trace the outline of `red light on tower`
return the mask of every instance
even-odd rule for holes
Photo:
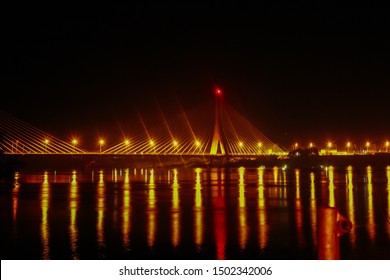
[[[215,90],[215,94],[218,96],[222,96],[222,90],[220,88],[216,88]]]

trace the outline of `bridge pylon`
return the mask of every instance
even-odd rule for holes
[[[227,155],[227,151],[225,147],[225,144],[223,136],[222,126],[222,119],[223,101],[223,97],[222,90],[218,88],[216,88],[215,93],[215,119],[213,135],[210,152],[210,155]]]

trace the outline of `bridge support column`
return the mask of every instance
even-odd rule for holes
[[[215,92],[215,120],[214,129],[211,147],[210,154],[213,155],[225,155],[227,154],[225,149],[223,140],[222,139],[221,123],[222,115],[222,90],[218,88],[217,88]]]

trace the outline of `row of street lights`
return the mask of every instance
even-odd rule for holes
[[[98,141],[99,149],[99,153],[102,153],[102,149],[106,142],[104,138],[99,138]],[[74,151],[76,151],[76,147],[79,143],[79,139],[73,138],[71,141]],[[330,150],[337,146],[333,142],[329,141],[326,145],[326,149]],[[348,141],[345,143],[345,147],[348,154],[352,147],[352,142]],[[46,153],[50,141],[47,137],[43,141],[45,149]],[[386,150],[386,153],[388,153],[390,148],[390,141],[385,141],[384,146]],[[372,144],[370,141],[367,141],[364,146],[368,152]],[[179,145],[178,140],[173,140],[172,143],[173,147],[177,149]],[[130,145],[130,139],[126,139],[122,143],[128,148]],[[153,139],[149,139],[149,145],[154,148],[156,144]],[[197,148],[201,148],[201,143],[199,140],[195,140],[195,145]],[[300,148],[299,142],[295,142],[293,146],[294,150]],[[244,147],[244,142],[240,141],[239,140],[238,145],[239,149]],[[315,144],[313,142],[309,142],[308,148],[314,148]],[[261,141],[257,145],[260,150],[263,145]],[[354,145],[355,150],[357,145]]]
[[[329,150],[333,149],[336,145],[333,142],[329,141],[328,141],[326,145],[326,148]],[[346,150],[347,148],[347,153],[349,153],[351,148],[352,148],[352,142],[348,141],[347,141],[345,145]],[[390,141],[385,141],[384,144],[384,148],[386,149],[386,153],[388,153],[390,148]],[[364,145],[364,146],[366,149],[366,151],[369,151],[370,147],[372,147],[372,143],[369,141],[367,141]],[[293,149],[298,149],[300,147],[298,143],[299,142],[295,142],[293,146],[295,148]],[[310,148],[311,148],[315,147],[314,143],[310,142],[308,146]],[[356,145],[354,145],[354,146],[356,150]]]

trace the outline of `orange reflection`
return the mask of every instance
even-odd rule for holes
[[[311,181],[310,190],[310,204],[311,216],[310,214],[311,222],[311,229],[312,233],[313,245],[315,248],[317,245],[317,214],[316,199],[315,180],[315,176],[313,172],[311,172],[310,175],[310,183]]]
[[[279,169],[276,165],[274,168],[273,166],[273,170],[274,184],[276,185],[278,182],[278,173]]]
[[[388,166],[386,167],[387,179],[387,191],[388,197],[387,195],[388,209],[387,218],[390,219],[390,166]],[[388,234],[390,238],[390,223],[388,223],[387,226]]]
[[[41,230],[42,252],[42,259],[49,259],[50,257],[50,250],[49,243],[50,237],[49,226],[48,215],[50,200],[51,191],[50,186],[48,180],[48,173],[49,172],[45,171],[43,177],[43,182],[41,188],[41,192],[40,196],[41,202],[41,212],[42,210],[41,219]]]
[[[225,194],[224,187],[218,179],[218,187],[217,191],[213,190],[211,191],[212,198],[214,222],[213,224],[216,244],[217,256],[217,260],[221,260],[226,258],[225,254],[226,236],[226,213]],[[219,175],[215,173],[220,171],[218,170],[212,169],[210,174],[212,180]]]
[[[348,165],[347,170],[347,191],[348,211],[348,217],[352,224],[353,225],[351,230],[349,234],[350,234],[350,239],[353,245],[355,245],[356,237],[356,231],[355,210],[354,200],[353,179],[353,167]]]
[[[123,196],[122,215],[122,238],[123,246],[125,250],[129,250],[130,248],[130,240],[131,222],[130,224],[131,216],[131,189],[129,175],[129,170],[128,168],[124,170]]]
[[[97,240],[99,248],[103,248],[105,244],[104,229],[104,221],[105,199],[105,191],[104,174],[102,169],[100,172],[99,170],[99,179],[97,187],[97,221],[96,225],[97,235]]]
[[[77,217],[78,203],[79,202],[78,197],[78,192],[77,173],[76,171],[72,171],[72,179],[70,185],[69,198],[70,220],[69,229],[70,243],[72,255],[72,259],[79,259],[78,252],[77,244],[78,238]]]
[[[172,201],[171,222],[172,220],[171,229],[171,240],[174,247],[178,246],[180,235],[180,215],[179,202],[180,202],[178,190],[179,188],[178,177],[178,173],[177,169],[174,169],[173,172],[172,196]]]
[[[300,171],[299,169],[295,169],[296,190],[295,207],[295,216],[297,229],[297,233],[298,243],[299,247],[302,247],[304,243],[303,228],[303,214],[301,202],[300,191]]]
[[[150,174],[150,178],[148,186],[149,190],[148,191],[148,231],[148,243],[149,247],[153,247],[155,242],[156,228],[156,214],[155,205],[156,201],[155,194],[154,173],[154,169],[151,169]]]
[[[194,225],[194,240],[196,245],[197,245],[199,249],[203,242],[203,214],[202,199],[201,188],[202,190],[201,181],[201,169],[196,167],[195,171],[196,175],[195,190],[195,206],[194,210],[195,214]]]
[[[335,195],[334,176],[334,168],[333,166],[329,166],[328,172],[329,184],[329,188],[328,186],[329,192],[329,199],[328,206],[331,207],[335,207],[336,205],[335,199]]]
[[[368,191],[367,198],[367,207],[368,211],[367,215],[368,221],[368,233],[371,240],[372,241],[374,241],[375,235],[375,216],[373,204],[373,193],[372,174],[372,170],[371,166],[367,166],[367,193]]]
[[[247,218],[246,213],[246,209],[245,188],[245,183],[244,181],[245,169],[244,167],[240,167],[238,171],[239,171],[239,205],[238,209],[239,225],[239,232],[240,246],[242,250],[244,250],[246,246],[248,234]]]
[[[12,200],[13,216],[13,220],[16,221],[18,206],[18,202],[20,186],[19,180],[20,176],[19,172],[15,172],[14,177],[14,188],[12,192]]]
[[[258,221],[258,236],[259,240],[258,240],[260,248],[260,249],[264,249],[267,245],[268,239],[268,234],[267,213],[266,204],[264,192],[264,168],[260,167],[259,169],[258,167]]]

